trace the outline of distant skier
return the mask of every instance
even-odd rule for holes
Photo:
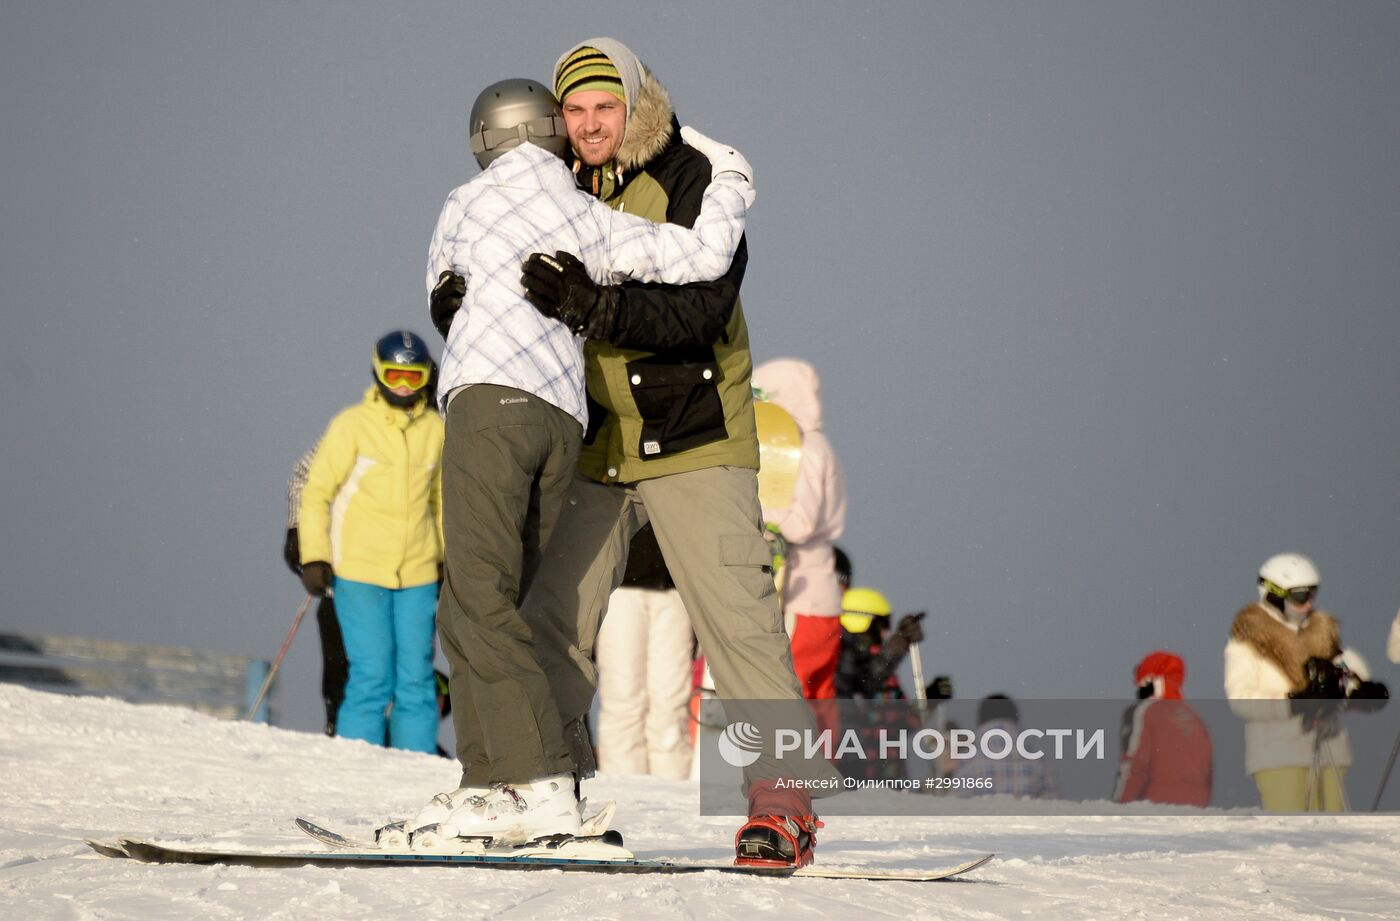
[[[1124,746],[1114,801],[1122,803],[1138,801],[1206,807],[1212,797],[1213,753],[1210,735],[1202,719],[1183,698],[1182,689],[1186,673],[1185,662],[1177,654],[1160,650],[1148,654],[1137,666],[1134,673],[1139,700],[1126,714]]]
[[[763,398],[788,411],[803,434],[796,483],[789,503],[785,508],[764,509],[765,522],[780,533],[786,544],[783,606],[792,624],[791,641],[794,667],[803,688],[804,698],[815,700],[836,698],[835,675],[841,649],[842,630],[840,623],[842,593],[834,567],[833,540],[841,536],[845,524],[846,502],[844,475],[835,452],[823,432],[819,377],[810,364],[798,359],[783,358],[765,362],[753,371],[753,385]]]
[[[897,669],[907,656],[910,646],[923,640],[921,623],[925,612],[905,615],[893,631],[889,630],[892,608],[886,597],[875,588],[856,586],[844,592],[840,620],[843,631],[835,688],[838,698],[860,700],[865,703],[841,707],[840,729],[855,731],[866,754],[878,750],[881,732],[918,731],[922,722],[913,707],[897,703],[881,704],[905,700],[906,696],[898,681]],[[897,760],[848,756],[840,760],[839,768],[847,777],[868,779],[906,777],[905,766]]]
[[[1059,797],[1058,781],[1048,758],[1033,759],[1026,757],[1019,749],[1013,747],[1006,757],[993,759],[980,750],[971,758],[960,761],[951,759],[944,763],[952,765],[951,775],[973,783],[955,788],[957,794],[968,796],[1003,795],[1036,799],[1054,799]],[[976,733],[978,737],[991,730],[1001,730],[1013,739],[1019,736],[1019,709],[1009,696],[997,693],[986,696],[979,702]]]
[[[393,747],[435,753],[439,717],[433,670],[433,633],[441,550],[438,515],[440,485],[438,468],[443,440],[443,423],[426,399],[432,363],[425,341],[411,332],[399,329],[380,338],[371,349],[373,384],[360,403],[336,415],[316,448],[302,492],[298,531],[303,584],[309,593],[323,597],[332,587],[350,671],[335,725],[340,736],[384,744],[387,734]]]
[[[1345,772],[1353,760],[1347,734],[1337,720],[1341,709],[1371,710],[1380,707],[1389,693],[1384,685],[1369,680],[1369,669],[1356,651],[1342,647],[1339,625],[1329,614],[1314,608],[1320,582],[1318,571],[1309,557],[1286,552],[1267,559],[1258,572],[1258,602],[1246,605],[1236,614],[1225,649],[1225,689],[1233,711],[1245,720],[1245,767],[1259,788],[1263,808],[1272,811],[1343,811]]]
[[[921,624],[926,612],[911,613],[903,616],[893,631],[889,631],[892,609],[887,597],[874,588],[858,586],[847,589],[842,600],[842,614],[839,619],[843,630],[840,658],[834,682],[837,696],[846,699],[906,699],[896,673],[911,645],[921,642],[924,637]]]

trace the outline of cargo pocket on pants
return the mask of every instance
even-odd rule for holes
[[[772,556],[767,542],[757,534],[720,536],[720,562],[747,593],[756,600],[762,600],[776,593],[772,573]]]

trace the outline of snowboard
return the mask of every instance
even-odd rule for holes
[[[765,512],[770,513],[787,508],[791,501],[796,482],[802,447],[801,431],[792,416],[777,404],[755,399],[754,406],[760,456],[760,465],[758,473],[760,503]]]
[[[297,826],[316,837],[331,836],[352,844],[327,851],[265,851],[209,848],[167,844],[135,838],[122,838],[115,842],[86,839],[86,843],[105,858],[128,858],[147,863],[227,864],[253,867],[443,865],[489,869],[548,870],[626,874],[683,874],[709,872],[748,876],[786,878],[791,877],[932,882],[959,876],[985,864],[995,855],[983,854],[956,865],[930,869],[885,869],[877,867],[843,867],[812,865],[803,868],[746,866],[717,861],[650,859],[599,859],[541,855],[538,849],[530,849],[526,856],[498,850],[480,854],[393,853],[356,847],[356,842],[300,818]],[[610,832],[606,839],[620,841],[620,836]]]

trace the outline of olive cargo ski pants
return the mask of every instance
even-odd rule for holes
[[[450,664],[449,689],[463,785],[485,785],[496,782],[525,783],[542,774],[570,771],[571,762],[550,685],[537,657],[533,637],[517,607],[539,570],[541,557],[568,496],[580,446],[581,426],[576,419],[539,397],[508,387],[478,383],[454,395],[448,405],[442,467],[445,574],[437,615],[443,651]]]
[[[606,485],[578,476],[521,613],[534,635],[538,657],[552,685],[573,755],[572,763],[561,768],[551,753],[540,752],[536,771],[575,770],[581,778],[592,773],[592,754],[579,741],[598,680],[592,652],[610,594],[622,581],[631,537],[650,520],[723,699],[802,700],[771,574],[771,555],[763,536],[755,470],[718,466],[623,485]]]

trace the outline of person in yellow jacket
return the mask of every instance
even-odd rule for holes
[[[303,585],[314,596],[333,590],[350,672],[336,723],[339,735],[384,745],[387,733],[394,747],[435,753],[438,721],[433,665],[433,640],[442,548],[440,525],[440,461],[444,432],[443,422],[427,400],[432,363],[425,341],[402,329],[383,336],[373,350],[374,383],[361,402],[342,411],[332,420],[314,456],[301,497],[299,538]]]

